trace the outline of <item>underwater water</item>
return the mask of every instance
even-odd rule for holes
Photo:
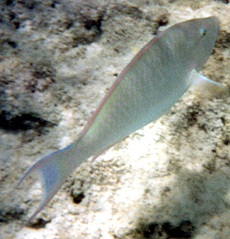
[[[230,157],[229,140],[230,117],[229,97],[207,95],[205,90],[193,88],[161,118],[130,135],[91,163],[88,159],[70,176],[62,188],[43,211],[28,226],[21,228],[22,224],[36,210],[42,195],[39,180],[32,174],[16,191],[14,188],[26,169],[43,156],[66,146],[75,140],[105,94],[120,73],[140,48],[160,32],[179,22],[191,19],[216,15],[220,21],[220,31],[212,54],[201,71],[202,74],[228,88],[230,80],[229,62],[230,58],[230,26],[229,22],[230,4],[226,1],[69,1],[15,1],[0,2],[0,37],[1,43],[0,74],[1,104],[0,113],[0,238],[168,238],[229,238],[229,195],[230,178],[229,161]]]

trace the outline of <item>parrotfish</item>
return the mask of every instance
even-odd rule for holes
[[[133,132],[157,119],[169,110],[191,85],[207,82],[218,87],[223,87],[218,83],[212,81],[198,73],[210,55],[214,46],[218,32],[219,26],[219,22],[218,17],[213,17],[194,19],[176,24],[160,33],[142,48],[120,74],[106,94],[93,114],[86,124],[76,141],[64,148],[47,155],[40,159],[27,170],[19,182],[18,185],[29,175],[35,171],[41,172],[41,179],[43,195],[41,202],[37,209],[29,219],[29,221],[33,219],[55,195],[67,178],[83,161],[92,156],[98,156],[113,145]]]

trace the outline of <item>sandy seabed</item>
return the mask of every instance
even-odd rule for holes
[[[220,19],[220,30],[213,52],[200,73],[230,89],[230,1],[184,1],[176,0],[134,1],[47,0],[7,0],[0,3],[0,138],[0,238],[31,239],[92,239],[101,238],[106,239],[185,238],[206,239],[230,238],[230,98],[208,94],[205,89],[192,88],[172,108],[165,116],[134,133],[102,155],[92,165],[88,159],[72,174],[59,192],[42,212],[38,214],[29,226],[21,228],[23,223],[39,204],[41,196],[41,189],[35,175],[29,178],[15,191],[14,187],[27,168],[44,155],[67,145],[75,140],[86,122],[118,75],[135,54],[135,49],[143,46],[159,32],[178,22],[190,19],[215,15]]]

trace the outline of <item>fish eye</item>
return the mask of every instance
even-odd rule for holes
[[[207,32],[207,30],[206,29],[202,27],[201,29],[200,27],[200,34],[201,36],[205,36]]]

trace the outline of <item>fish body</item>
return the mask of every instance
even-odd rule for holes
[[[99,154],[133,132],[153,121],[157,119],[170,109],[181,97],[190,85],[207,79],[199,77],[198,72],[206,61],[211,53],[218,33],[219,25],[219,20],[215,17],[209,17],[207,18],[195,19],[177,24],[162,32],[141,49],[129,64],[125,68],[116,80],[105,96],[92,116],[87,123],[79,137],[75,142],[63,149],[59,150],[44,157],[31,166],[22,178],[19,183],[35,170],[40,171],[43,191],[43,197],[39,206],[29,219],[30,220],[36,216],[57,192],[71,172],[85,160],[91,156]]]

